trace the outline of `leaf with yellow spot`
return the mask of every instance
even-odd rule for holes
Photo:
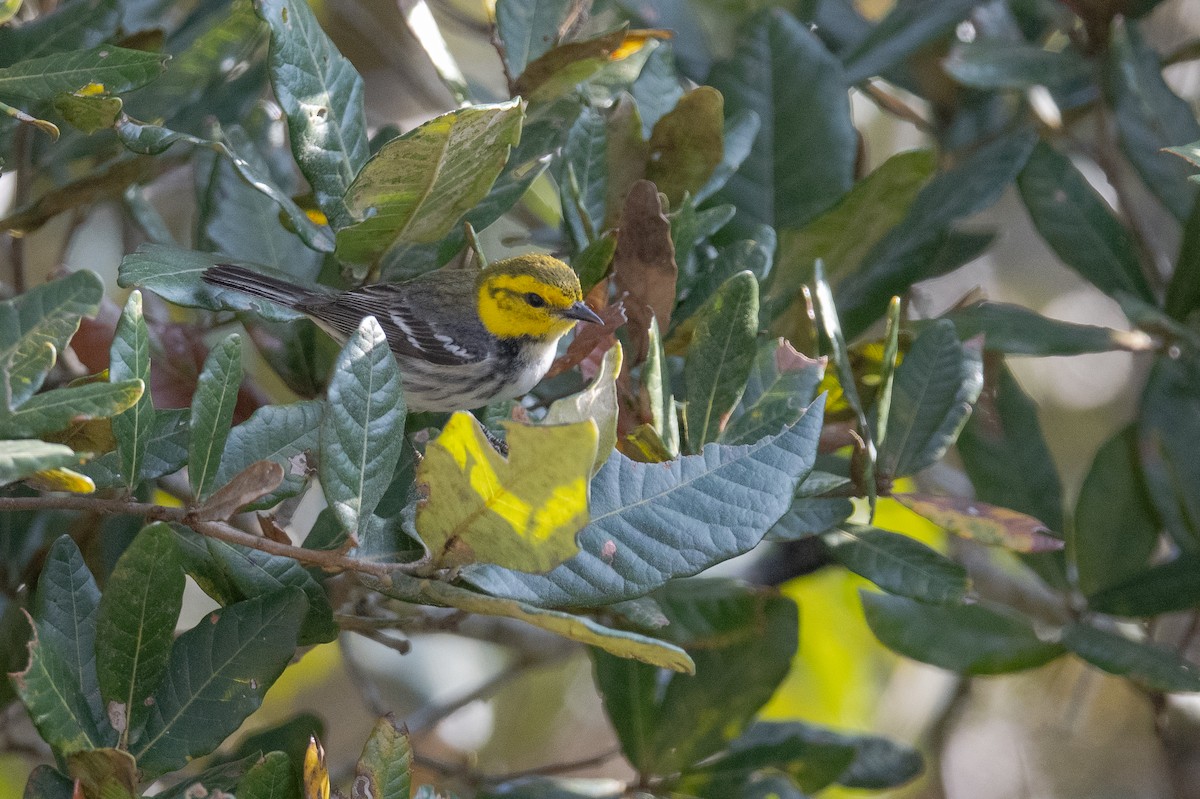
[[[536,426],[507,423],[508,459],[497,453],[472,415],[461,411],[453,415],[441,434],[429,444],[416,478],[427,489],[428,499],[419,506],[415,524],[435,563],[446,568],[482,561],[525,572],[546,572],[577,554],[576,534],[588,523],[588,485],[597,448],[598,430],[591,419],[573,424]]]
[[[957,536],[977,541],[986,545],[1004,547],[1020,553],[1034,553],[1061,550],[1064,545],[1063,541],[1051,535],[1047,526],[1034,517],[1009,509],[960,497],[942,497],[913,494],[895,495],[895,499],[914,512]]]
[[[326,765],[324,749],[315,736],[310,736],[310,741],[305,754],[303,766],[303,792],[304,799],[330,799],[330,782],[328,770]]]
[[[599,436],[597,453],[592,472],[598,471],[616,446],[617,436],[618,403],[616,380],[622,366],[622,351],[619,341],[605,353],[599,373],[589,386],[581,392],[555,401],[549,409],[545,422],[552,424],[565,424],[589,420],[595,421]]]

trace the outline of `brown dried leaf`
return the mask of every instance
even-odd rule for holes
[[[274,491],[282,484],[284,477],[283,467],[277,463],[263,460],[255,462],[236,475],[225,485],[212,494],[210,498],[196,510],[196,517],[201,520],[225,520],[231,517],[241,508]]]
[[[1035,553],[1061,550],[1065,542],[1050,535],[1047,526],[1034,517],[1009,509],[959,497],[947,497],[912,494],[895,494],[894,498],[909,509],[955,535],[991,546],[998,546],[1022,553]]]
[[[676,283],[678,272],[669,222],[665,215],[655,184],[647,180],[638,180],[629,190],[622,213],[613,271],[618,296],[623,298],[629,323],[629,334],[632,347],[631,366],[643,363],[648,353],[650,320],[657,318],[660,330],[669,330],[671,314],[676,300]]]

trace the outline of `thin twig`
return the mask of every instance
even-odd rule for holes
[[[43,510],[72,510],[105,514],[140,516],[150,520],[182,524],[207,537],[277,555],[286,557],[333,572],[350,571],[384,578],[393,573],[422,574],[430,569],[426,559],[409,563],[395,563],[375,562],[347,556],[335,551],[314,550],[278,542],[245,532],[225,522],[198,519],[193,509],[168,507],[129,500],[100,498],[84,496],[57,496],[0,497],[0,511]]]
[[[444,776],[460,780],[472,787],[500,784],[527,777],[538,776],[550,776],[573,772],[601,765],[620,755],[620,748],[615,748],[577,760],[557,763],[495,775],[481,773],[465,766],[460,766],[413,752],[413,760],[416,765],[436,772]]]
[[[416,736],[434,728],[444,720],[473,702],[485,699],[524,672],[524,670],[537,660],[520,660],[484,682],[474,689],[451,701],[440,705],[428,704],[409,714],[404,723],[411,735]]]

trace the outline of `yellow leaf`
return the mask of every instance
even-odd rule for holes
[[[605,353],[599,373],[589,386],[581,392],[555,401],[550,407],[545,420],[548,424],[564,424],[578,422],[590,419],[595,422],[599,433],[597,454],[592,471],[596,472],[605,462],[616,445],[617,437],[618,404],[616,380],[621,370],[623,357],[620,343],[618,342]]]
[[[0,0],[0,24],[6,23],[14,17],[22,5],[22,0]]]
[[[310,736],[310,741],[305,754],[303,768],[303,779],[304,799],[330,799],[330,783],[329,776],[325,761],[325,754],[322,746],[315,736]]]
[[[89,494],[95,491],[96,487],[92,479],[82,474],[64,467],[37,472],[25,480],[30,487],[40,491],[62,491],[80,494]]]
[[[473,416],[462,411],[454,414],[441,434],[429,444],[416,476],[429,495],[417,510],[416,526],[435,563],[446,568],[482,561],[526,572],[546,572],[578,553],[576,534],[588,522],[587,491],[598,440],[597,426],[591,419],[574,424],[537,426],[507,423],[508,460],[495,451]]]

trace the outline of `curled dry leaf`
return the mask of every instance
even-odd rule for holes
[[[216,491],[196,511],[197,518],[201,520],[224,520],[229,518],[241,508],[279,488],[284,478],[284,471],[281,465],[272,461],[256,461],[233,477],[227,484]]]
[[[1009,509],[961,497],[942,497],[913,494],[895,494],[894,498],[909,509],[955,535],[991,546],[1001,546],[1020,553],[1034,553],[1060,550],[1065,545],[1063,541],[1051,535],[1047,526],[1034,517]]]
[[[638,180],[630,189],[622,212],[613,269],[617,295],[623,299],[629,321],[629,335],[632,346],[631,365],[641,364],[648,355],[650,321],[656,317],[660,330],[668,330],[675,301],[678,270],[669,222],[665,215],[655,184],[647,180]]]

